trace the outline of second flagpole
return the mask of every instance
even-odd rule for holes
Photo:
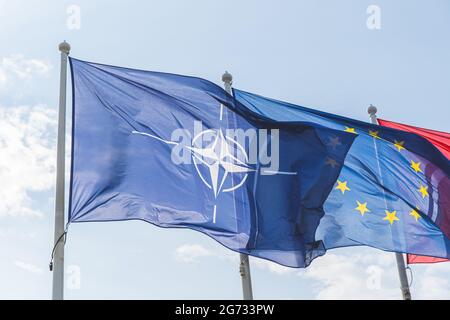
[[[249,259],[248,255],[240,253],[240,265],[239,269],[242,281],[243,297],[244,300],[253,300],[253,295],[251,278],[250,269]],[[232,96],[232,75],[227,72],[225,72],[222,77],[222,81],[224,82],[224,87],[227,92]]]

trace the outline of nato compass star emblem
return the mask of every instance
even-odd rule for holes
[[[188,147],[192,154],[194,164],[199,175],[203,182],[213,191],[216,198],[220,192],[230,192],[240,187],[246,180],[248,176],[248,172],[255,171],[243,161],[239,160],[234,154],[242,154],[247,162],[248,156],[243,147],[234,140],[229,137],[225,137],[222,130],[206,130],[197,135],[191,143],[194,147],[199,138],[206,134],[215,134],[215,138],[211,145],[204,148]],[[226,181],[233,173],[245,173],[239,184],[227,188],[223,188]],[[205,165],[209,170],[210,177],[209,182],[204,177],[199,169],[200,164]],[[219,172],[223,172],[220,177]]]
[[[192,158],[192,162],[195,167],[198,174],[202,181],[213,193],[216,200],[220,193],[232,192],[242,186],[248,178],[248,174],[257,170],[252,168],[249,162],[249,158],[244,147],[234,139],[224,134],[222,129],[208,129],[202,131],[193,138],[191,142],[191,146],[184,146],[190,153]],[[154,135],[143,132],[135,131],[131,133],[148,137],[170,145],[181,145],[177,142],[163,139]],[[273,171],[265,169],[259,169],[264,173],[270,175],[278,174],[289,175],[297,175],[297,172],[289,172]],[[216,217],[217,205],[214,205],[213,219],[213,223],[216,223]],[[221,115],[220,120],[222,120],[222,115],[223,105],[221,105]],[[200,169],[203,165],[207,170]]]

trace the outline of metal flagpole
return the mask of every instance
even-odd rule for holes
[[[239,269],[242,281],[243,297],[244,300],[253,300],[253,296],[251,279],[249,259],[248,255],[240,253],[240,265]],[[222,77],[222,81],[224,82],[224,87],[227,92],[232,96],[232,76],[229,72],[225,72]]]
[[[411,295],[409,286],[408,279],[406,272],[406,268],[403,254],[401,253],[395,253],[398,271],[400,280],[402,295],[404,300],[411,300]],[[370,116],[371,122],[373,124],[378,124],[377,115],[376,117],[377,109],[374,105],[370,105],[368,109],[368,112]]]
[[[52,268],[53,274],[53,285],[52,296],[53,300],[63,300],[64,296],[64,241],[62,241],[65,231],[65,217],[64,213],[65,205],[65,148],[66,114],[66,95],[67,73],[67,62],[70,49],[70,45],[65,41],[58,46],[61,53],[60,90],[58,125],[57,160],[56,188],[55,205],[54,251]]]

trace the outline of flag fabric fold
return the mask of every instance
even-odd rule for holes
[[[325,254],[324,243],[314,237],[324,213],[324,203],[333,189],[347,154],[356,136],[350,133],[306,121],[289,121],[281,123],[248,109],[217,85],[199,78],[124,68],[93,63],[70,58],[73,92],[72,163],[69,208],[69,223],[107,221],[142,220],[161,227],[188,228],[204,233],[230,249],[293,267],[305,267],[316,257]],[[329,141],[339,142],[338,147]]]
[[[234,89],[234,98],[249,109],[266,117],[279,121],[300,121],[318,124],[324,127],[354,134],[356,138],[347,155],[334,188],[324,204],[324,215],[316,231],[315,240],[323,242],[326,249],[349,246],[365,245],[384,250],[443,258],[450,258],[450,234],[446,224],[450,216],[450,206],[448,198],[450,191],[450,163],[443,154],[427,140],[416,134],[376,125],[339,116],[279,101],[240,90]],[[339,139],[330,139],[328,144],[337,150],[341,147]],[[337,164],[330,158],[328,164],[331,168]]]
[[[421,136],[429,141],[449,159],[450,159],[450,133],[433,130],[422,128],[385,120],[381,119],[378,119],[379,125],[405,131],[414,133]],[[448,259],[437,258],[433,257],[412,255],[413,254],[407,254],[407,260],[408,264],[431,263],[444,262],[448,262]],[[445,219],[439,223],[442,229],[443,228],[449,235],[450,231],[450,215],[442,215],[441,219]],[[447,203],[450,203],[450,194],[448,192],[441,195],[447,198]]]

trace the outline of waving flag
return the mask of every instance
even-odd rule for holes
[[[442,132],[428,129],[420,128],[412,126],[389,121],[380,119],[378,119],[379,124],[383,126],[405,131],[410,132],[417,134],[421,136],[429,141],[437,148],[450,160],[450,133]],[[407,255],[407,260],[409,264],[428,263],[446,262],[450,260],[445,259],[425,256],[419,256],[409,254],[411,255]],[[450,216],[443,215],[443,218],[446,219],[446,222],[440,224],[450,233]],[[447,203],[450,203],[450,194],[448,193],[442,195],[447,197]]]
[[[69,222],[142,220],[161,227],[188,228],[204,233],[230,249],[270,260],[292,267],[303,267],[325,252],[323,243],[313,238],[323,213],[323,204],[332,190],[349,149],[356,136],[350,133],[300,121],[280,123],[250,111],[215,84],[199,78],[109,66],[71,59],[73,91],[73,138]]]
[[[278,121],[302,121],[354,134],[356,138],[348,153],[338,179],[333,190],[324,205],[325,215],[321,220],[314,239],[323,242],[326,249],[347,246],[364,245],[390,251],[444,258],[450,258],[450,233],[447,225],[450,215],[450,206],[448,198],[450,191],[450,162],[429,142],[416,134],[383,127],[322,112],[263,97],[239,90],[234,90],[235,98],[250,110]],[[337,151],[342,145],[337,137],[328,141]],[[331,158],[328,163],[331,168],[338,164]]]

